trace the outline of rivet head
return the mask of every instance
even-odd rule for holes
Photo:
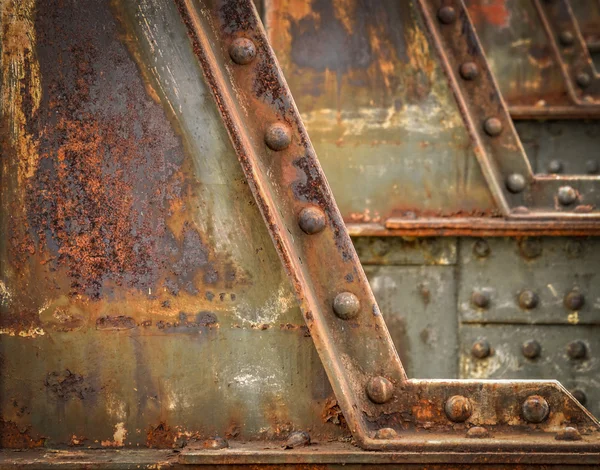
[[[340,318],[345,320],[355,318],[358,314],[360,310],[360,302],[356,295],[349,292],[342,292],[337,295],[334,300],[333,305],[333,309],[335,314]]]
[[[539,357],[541,353],[541,346],[538,341],[532,339],[524,342],[522,346],[522,352],[525,357],[529,359],[535,359]]]
[[[307,432],[303,431],[293,431],[288,437],[284,445],[284,448],[291,449],[310,445],[311,441],[310,436]]]
[[[491,136],[498,136],[502,132],[503,128],[502,122],[499,118],[493,117],[489,117],[484,122],[484,129],[487,134]]]
[[[585,358],[587,354],[587,346],[583,341],[579,340],[571,341],[567,346],[567,355],[572,359],[576,360]]]
[[[482,290],[476,290],[472,293],[471,300],[475,307],[484,309],[489,307],[490,303],[490,296],[489,292]]]
[[[489,357],[491,353],[491,347],[489,342],[485,339],[482,339],[475,342],[472,346],[471,350],[471,354],[475,357],[479,359],[483,359]]]
[[[229,444],[227,440],[221,437],[213,437],[215,438],[208,439],[202,442],[202,448],[215,450],[227,448],[229,447]]]
[[[525,188],[527,183],[525,178],[522,174],[518,173],[510,174],[506,180],[506,186],[508,190],[512,193],[518,193],[522,192]]]
[[[398,435],[396,431],[394,429],[390,428],[383,428],[376,431],[375,436],[376,439],[393,439],[397,437]]]
[[[544,421],[547,417],[549,413],[549,406],[547,402],[542,396],[532,395],[527,398],[524,402],[522,406],[522,410],[523,416],[525,420],[531,423],[540,423]]]
[[[573,396],[580,404],[585,406],[587,402],[587,398],[586,393],[581,390],[577,389],[570,391]]]
[[[554,159],[556,160],[551,160],[548,165],[548,172],[551,174],[557,174],[562,172],[563,171],[563,167],[562,162],[559,162],[561,161]]]
[[[439,9],[437,13],[437,16],[440,22],[444,24],[449,24],[453,23],[456,19],[456,10],[450,6],[446,6]]]
[[[577,428],[571,427],[566,427],[557,433],[555,437],[556,440],[569,441],[577,441],[583,439]]]
[[[539,296],[534,292],[530,290],[525,290],[520,293],[518,298],[519,306],[523,309],[531,309],[536,308],[539,302]]]
[[[459,70],[462,78],[466,80],[473,80],[479,75],[479,70],[477,64],[473,62],[466,62],[461,65]]]
[[[256,47],[253,41],[247,38],[236,38],[232,43],[229,49],[229,53],[231,58],[236,64],[241,65],[245,65],[253,61],[256,56]]]
[[[577,84],[582,88],[587,88],[591,83],[591,78],[589,74],[585,72],[580,72],[582,73],[577,74],[576,79]]]
[[[585,298],[583,294],[576,289],[573,290],[566,294],[563,302],[565,307],[569,310],[575,311],[579,310],[584,306],[585,302]]]
[[[577,199],[577,192],[572,187],[568,186],[563,186],[559,188],[557,197],[559,202],[563,205],[569,205],[574,203]]]
[[[325,213],[320,208],[312,206],[304,208],[300,211],[298,222],[301,229],[306,233],[310,235],[315,234],[321,232],[325,228],[326,224],[326,220]]]
[[[374,377],[369,380],[366,386],[366,391],[367,395],[372,402],[378,404],[383,404],[387,402],[392,398],[393,392],[393,384],[387,379],[383,377],[379,376],[378,377]]]
[[[464,422],[471,416],[473,411],[471,403],[469,399],[463,396],[456,395],[449,398],[446,402],[444,408],[446,414],[449,420],[456,422]]]
[[[489,245],[487,241],[483,239],[477,239],[473,246],[473,252],[477,257],[481,258],[485,258],[489,255],[491,251]]]
[[[378,238],[374,240],[371,245],[371,252],[376,256],[381,257],[386,255],[390,250],[390,243],[387,241],[387,237],[383,238]]]
[[[568,46],[573,44],[574,42],[574,35],[569,31],[564,30],[566,31],[561,31],[559,34],[559,40],[563,45]]]
[[[481,426],[474,426],[467,431],[466,436],[468,438],[472,438],[479,439],[491,437],[487,429]]]
[[[524,238],[519,244],[519,250],[522,256],[528,259],[534,259],[538,257],[542,254],[542,242],[537,238]]]
[[[291,141],[291,131],[289,127],[285,124],[279,122],[272,124],[268,127],[265,136],[265,142],[269,148],[275,151],[280,151],[286,149],[290,145]]]
[[[587,160],[585,165],[586,167],[586,172],[589,174],[597,174],[600,170],[600,166],[596,160]]]

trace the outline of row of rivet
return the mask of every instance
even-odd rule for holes
[[[526,238],[519,241],[518,245],[520,254],[525,258],[529,260],[535,259],[541,255],[543,250],[542,242],[537,238]],[[584,250],[584,246],[582,242],[578,240],[568,240],[564,248],[566,254],[570,257],[582,257]],[[488,243],[485,239],[477,239],[473,245],[473,252],[476,257],[481,258],[487,258],[491,253],[491,249]]]
[[[586,343],[581,340],[574,340],[567,345],[566,350],[568,357],[574,360],[584,360],[588,355],[588,351]],[[523,356],[529,359],[536,359],[541,355],[542,349],[541,345],[537,340],[531,339],[523,342],[521,349]],[[478,359],[484,359],[490,356],[492,352],[492,348],[488,340],[484,339],[480,339],[473,344],[471,348],[471,354]]]
[[[323,210],[313,205],[302,209],[298,216],[298,224],[302,231],[309,235],[314,235],[324,230],[326,226],[326,217]],[[290,127],[280,121],[267,126],[264,138],[266,144],[272,151],[283,151],[291,145],[292,137]],[[333,310],[337,317],[344,320],[348,320],[357,317],[360,311],[360,302],[357,296],[349,292],[341,292],[333,300]],[[229,50],[231,59],[238,65],[248,65],[256,58],[256,46],[249,38],[238,38],[233,41]],[[366,387],[366,394],[372,402],[379,404],[385,403],[391,399],[393,391],[393,385],[388,379],[381,377],[375,377],[370,380]]]
[[[578,311],[585,305],[585,297],[579,290],[573,289],[564,296],[563,304],[566,309],[572,311]],[[533,290],[522,290],[516,299],[520,309],[529,310],[536,308],[539,304],[539,297]],[[471,302],[476,308],[483,309],[489,309],[491,302],[491,296],[489,291],[484,289],[474,290],[471,296]]]
[[[470,400],[466,397],[460,395],[456,395],[449,398],[445,403],[444,410],[448,419],[454,422],[463,422],[470,418],[473,412],[473,407]],[[522,405],[522,414],[524,419],[531,423],[542,423],[547,417],[550,410],[547,402],[542,396],[532,395],[525,400]]]
[[[560,43],[563,47],[568,48],[572,46],[575,42],[575,36],[572,32],[567,30],[564,30],[559,33],[558,38]],[[586,72],[578,72],[575,77],[576,83],[582,88],[587,88],[591,83],[591,79],[590,75]]]
[[[505,185],[511,193],[517,194],[525,190],[527,183],[525,176],[519,173],[513,173],[507,177]],[[569,186],[564,186],[559,188],[557,195],[557,199],[561,205],[567,206],[576,202],[578,198],[578,194],[576,190]],[[483,129],[489,136],[494,137],[499,136],[503,131],[503,125],[501,120],[497,117],[492,116],[485,119],[483,123]],[[475,79],[479,74],[479,70],[477,64],[473,62],[464,62],[459,69],[459,73],[464,80],[470,81]],[[446,5],[438,10],[438,18],[441,23],[446,24],[452,24],[456,19],[456,12],[454,8]],[[578,81],[585,75],[586,75],[589,82],[589,75],[585,74],[580,74]]]
[[[562,173],[564,168],[562,163],[560,160],[554,159],[549,162],[547,167],[548,173],[553,174],[558,174]],[[586,173],[592,175],[598,174],[600,167],[597,161],[591,159],[586,161],[585,165]]]

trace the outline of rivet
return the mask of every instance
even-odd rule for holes
[[[485,427],[479,426],[474,426],[467,431],[466,436],[468,438],[474,438],[478,439],[491,437],[488,431]]]
[[[202,444],[202,447],[206,449],[210,449],[215,450],[227,448],[229,447],[229,444],[227,440],[223,438],[219,437],[215,437],[210,439],[205,440]]]
[[[541,346],[538,341],[532,339],[524,342],[522,346],[522,352],[525,357],[529,359],[534,359],[539,357],[541,353]]]
[[[587,88],[591,83],[591,78],[589,74],[585,72],[580,72],[582,73],[577,74],[576,79],[577,84],[582,88]]]
[[[229,49],[229,53],[231,58],[236,64],[241,65],[245,65],[253,61],[256,56],[256,47],[253,41],[247,38],[236,38],[232,43]]]
[[[360,310],[360,302],[358,298],[353,294],[349,292],[342,292],[337,295],[334,300],[333,305],[333,309],[336,315],[340,318],[345,320],[355,318],[358,314]]]
[[[571,393],[576,400],[582,405],[583,405],[584,407],[587,402],[587,398],[586,394],[582,390],[576,389],[571,391]]]
[[[525,290],[520,293],[518,298],[519,306],[523,309],[531,309],[536,308],[539,302],[539,296],[534,292],[530,290]]]
[[[325,213],[321,209],[317,207],[311,206],[302,209],[299,215],[298,223],[301,229],[306,233],[310,235],[315,234],[320,232],[324,229],[326,224],[326,220]]]
[[[471,300],[473,305],[479,308],[485,309],[485,308],[489,307],[490,301],[490,296],[489,292],[482,290],[476,290],[472,293]]]
[[[582,359],[586,357],[587,353],[587,346],[583,341],[579,340],[571,341],[567,346],[567,355],[572,359]]]
[[[449,420],[456,422],[463,422],[467,420],[472,414],[473,409],[471,403],[469,399],[463,396],[456,395],[449,398],[446,402],[444,408],[446,414]]]
[[[474,62],[466,62],[461,65],[459,70],[462,78],[466,80],[474,80],[478,76],[479,72],[478,65]]]
[[[367,384],[366,391],[367,395],[371,401],[377,404],[382,404],[388,402],[392,398],[393,392],[393,384],[387,379],[381,376],[377,376],[370,379]]]
[[[585,298],[583,294],[576,289],[574,289],[565,295],[563,303],[565,307],[569,310],[576,311],[580,310],[585,304]]]
[[[542,254],[542,245],[541,241],[537,238],[524,238],[519,244],[519,249],[522,256],[528,259],[534,259],[538,257]]]
[[[456,19],[456,12],[454,8],[449,6],[447,6],[440,8],[437,13],[438,18],[438,20],[444,24],[449,24],[453,23]]]
[[[484,122],[484,129],[487,134],[491,136],[498,136],[502,132],[503,128],[502,122],[499,118],[493,117],[489,117]]]
[[[374,255],[380,257],[384,256],[388,253],[390,249],[390,245],[386,239],[378,238],[372,241],[371,250]]]
[[[396,431],[394,429],[390,428],[383,428],[376,431],[375,436],[376,439],[393,439],[397,437],[398,435]]]
[[[289,127],[283,123],[277,122],[278,123],[271,124],[268,128],[265,135],[265,142],[269,148],[275,151],[279,151],[283,150],[289,146],[291,142],[291,131]]]
[[[577,192],[572,187],[568,186],[561,186],[558,191],[558,201],[563,205],[569,205],[573,203],[577,200]]]
[[[565,248],[567,253],[570,257],[578,257],[582,255],[583,249],[583,245],[580,241],[576,240],[569,240],[567,243]]]
[[[482,339],[475,342],[472,346],[471,350],[471,354],[475,357],[479,359],[483,359],[489,357],[491,353],[491,347],[489,342],[485,339]]]
[[[525,189],[526,185],[526,179],[522,174],[518,173],[510,174],[506,180],[506,186],[509,191],[513,193],[520,193]]]
[[[288,437],[284,445],[284,448],[289,449],[306,446],[310,445],[311,441],[310,436],[307,432],[303,431],[293,431]]]
[[[559,34],[559,39],[562,45],[569,46],[574,43],[574,35],[569,31],[564,30],[566,31],[561,31]]]
[[[581,435],[577,429],[573,427],[566,427],[557,433],[555,437],[556,440],[569,441],[577,441],[582,439]]]
[[[480,239],[476,240],[473,246],[473,252],[477,257],[482,258],[489,256],[491,250],[487,241],[483,239]]]
[[[556,160],[551,160],[548,165],[548,172],[551,174],[557,174],[562,172],[563,171],[563,167],[562,162],[559,162],[561,161],[554,159]]]
[[[587,160],[585,165],[586,167],[586,172],[589,174],[596,174],[599,172],[600,168],[599,163],[595,160]]]
[[[523,416],[525,420],[531,423],[540,423],[544,421],[547,417],[549,413],[549,406],[546,400],[540,396],[534,395],[528,397],[524,402],[522,406],[522,410]]]

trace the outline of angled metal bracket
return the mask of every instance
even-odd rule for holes
[[[510,114],[488,65],[482,48],[463,1],[436,1],[418,0],[418,4],[433,40],[466,125],[469,130],[475,151],[488,184],[498,206],[507,217],[517,219],[600,218],[600,177],[588,176],[534,175],[511,119]]]
[[[177,0],[178,8],[187,27],[196,55],[216,101],[248,181],[281,258],[293,282],[307,325],[344,415],[357,443],[365,449],[415,449],[434,452],[457,452],[473,456],[482,452],[503,453],[529,452],[538,454],[540,460],[555,459],[557,454],[600,453],[600,424],[556,382],[514,381],[452,381],[408,380],[369,286],[303,125],[252,3],[248,0],[216,0],[202,4],[193,0]],[[458,64],[462,54],[469,54],[482,71],[483,82],[479,92],[495,91],[475,38],[470,35],[468,18],[461,2],[419,1],[428,25],[449,13],[457,20],[432,29],[439,48],[450,34],[441,30],[446,26],[458,29],[466,39],[445,58],[445,65]],[[508,129],[513,129],[501,100],[498,96],[490,109]],[[517,139],[508,135],[505,145],[520,147]],[[474,135],[481,124],[469,117]],[[477,93],[468,89],[465,100]],[[488,108],[481,108],[482,116],[487,115]]]
[[[535,0],[535,4],[551,44],[565,81],[570,96],[574,103],[580,106],[600,106],[600,76],[596,71],[587,46],[572,10],[569,0]]]

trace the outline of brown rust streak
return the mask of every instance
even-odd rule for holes
[[[21,449],[41,447],[44,446],[45,438],[41,437],[32,437],[29,432],[30,427],[26,427],[25,429],[20,429],[18,425],[11,421],[6,421],[0,418],[0,448]]]

